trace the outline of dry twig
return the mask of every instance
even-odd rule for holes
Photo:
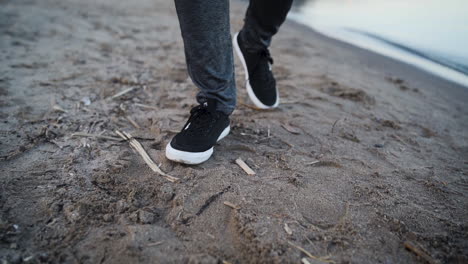
[[[166,179],[171,182],[176,182],[180,180],[176,177],[171,176],[162,171],[152,160],[139,142],[130,134],[124,131],[122,132],[118,131],[114,131],[125,140],[129,141],[130,145],[138,152],[145,162],[154,172],[158,173],[164,177]]]
[[[313,259],[324,262],[329,263],[336,263],[332,260],[330,260],[328,256],[326,257],[318,257],[313,255],[309,252],[303,248],[292,243],[293,242],[287,241],[290,245],[298,249],[310,258]]]
[[[59,82],[71,80],[86,74],[88,74],[88,72],[82,72],[80,73],[75,73],[71,75],[64,77],[56,79],[53,79],[50,81],[55,82]]]
[[[241,207],[228,201],[224,201],[223,204],[227,206],[233,208],[231,209],[239,210]]]
[[[114,99],[119,97],[134,90],[135,89],[137,88],[134,87],[130,87],[132,88],[128,88],[112,96],[111,99]]]
[[[288,225],[287,223],[284,224],[284,228],[285,232],[289,235],[293,235],[291,234],[293,233],[291,229]]]
[[[136,121],[131,118],[132,117],[126,116],[126,118],[135,128],[140,129],[141,129],[141,128],[137,122],[136,124]]]
[[[336,124],[341,120],[339,119],[337,119],[333,124],[331,130],[331,134],[333,134]]]
[[[96,134],[92,134],[77,132],[78,133],[74,133],[70,136],[75,137],[88,137],[102,139],[117,141],[122,141],[122,139],[114,137],[100,135]]]
[[[134,105],[142,108],[156,110],[160,110],[156,107],[152,106],[138,103],[134,103],[136,104]]]
[[[300,131],[296,128],[291,126],[291,125],[285,123],[280,125],[287,131],[293,134],[300,134]]]
[[[239,158],[234,161],[249,175],[253,175],[257,174],[240,158]]]
[[[56,104],[52,106],[52,109],[56,111],[66,113],[67,111],[60,106]]]
[[[145,246],[149,247],[156,246],[160,245],[164,243],[164,241],[160,241],[158,242],[150,243]]]
[[[316,160],[305,164],[306,165],[312,165],[316,164],[320,162],[320,160]]]
[[[439,262],[435,260],[429,255],[421,248],[409,241],[405,241],[404,244],[405,248],[412,252],[423,259],[425,261],[430,264],[438,264]]]

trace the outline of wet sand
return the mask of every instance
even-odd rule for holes
[[[243,85],[242,67],[236,62],[239,107],[233,112],[231,134],[216,146],[213,158],[200,166],[186,166],[168,161],[164,156],[164,146],[183,125],[195,100],[196,89],[186,74],[182,42],[172,1],[109,1],[5,0],[0,3],[0,209],[0,260],[10,263],[207,263],[300,263],[302,257],[313,263],[466,263],[468,256],[467,224],[468,192],[468,90],[407,65],[325,37],[292,22],[287,22],[275,38],[271,50],[275,62],[273,66],[282,100],[280,107],[272,112],[252,109]],[[150,170],[141,157],[115,134],[116,129],[133,134],[164,172],[181,179],[179,183],[172,183]],[[245,4],[232,1],[231,19],[233,33],[241,27]],[[247,175],[234,161],[240,157],[256,172],[255,176]]]

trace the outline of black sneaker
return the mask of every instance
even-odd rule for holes
[[[209,159],[213,152],[213,146],[220,140],[229,134],[230,126],[229,116],[219,111],[215,110],[216,103],[210,100],[209,101],[201,105],[195,107],[190,111],[191,115],[181,131],[176,135],[166,147],[166,157],[171,160],[182,163],[189,164],[199,164]]]
[[[250,98],[256,107],[263,109],[276,108],[279,104],[279,94],[276,85],[276,81],[271,70],[271,65],[273,64],[273,60],[270,55],[268,48],[258,53],[251,53],[246,50],[237,32],[233,39],[233,45],[239,58],[244,68],[246,81],[246,88]]]

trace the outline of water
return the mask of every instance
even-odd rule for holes
[[[296,0],[294,9],[287,17],[310,27],[323,34],[352,44],[411,64],[447,79],[468,87],[468,0],[329,0]]]

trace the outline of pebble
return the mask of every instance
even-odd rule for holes
[[[138,221],[138,212],[135,212],[131,214],[130,213],[129,218],[132,222],[137,223]]]
[[[106,222],[111,222],[113,219],[113,215],[109,214],[105,214],[104,216],[103,214],[103,220]]]
[[[64,207],[64,214],[67,219],[71,222],[75,222],[79,220],[81,217],[80,213],[79,212],[78,208],[76,208],[72,205],[68,205]]]
[[[141,210],[140,212],[139,210],[139,222],[143,224],[150,224],[154,221],[155,215],[153,213],[146,211]]]
[[[128,203],[127,202],[123,200],[119,200],[117,203],[116,208],[119,213],[122,213],[126,211],[129,207]]]
[[[164,184],[166,185],[163,185],[160,191],[161,193],[161,197],[165,202],[172,200],[172,199],[174,195],[174,190],[172,186],[168,184]]]
[[[80,102],[81,102],[86,106],[90,105],[91,103],[91,101],[89,97],[87,96],[86,96],[82,98]]]

